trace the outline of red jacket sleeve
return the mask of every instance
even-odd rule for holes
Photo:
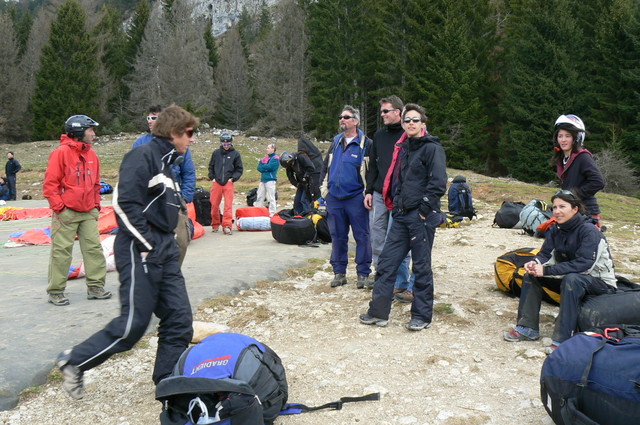
[[[65,205],[61,197],[61,180],[64,174],[64,168],[61,159],[61,155],[60,148],[57,148],[50,154],[43,185],[43,195],[48,200],[50,207],[54,212],[59,213],[64,209]]]

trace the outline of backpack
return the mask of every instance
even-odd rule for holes
[[[520,217],[520,213],[526,204],[522,202],[503,201],[503,202],[499,210],[496,212],[493,223],[494,227],[496,225],[501,228],[520,228],[516,227],[519,223]]]
[[[449,212],[455,216],[467,217],[471,220],[475,216],[477,216],[476,211],[473,206],[472,192],[464,176],[456,176],[453,180],[448,193],[448,204]]]
[[[271,425],[279,415],[295,414],[329,408],[340,410],[344,403],[380,399],[380,393],[374,393],[358,397],[343,397],[338,401],[314,407],[296,403],[287,404],[288,388],[285,370],[278,355],[266,345],[248,336],[235,333],[218,333],[205,338],[198,344],[187,349],[180,357],[171,376],[159,382],[156,388],[156,399],[164,404],[160,418],[161,425],[185,425],[204,424],[235,425]]]
[[[220,425],[257,425],[272,424],[285,405],[288,397],[288,387],[284,368],[278,355],[267,346],[246,335],[231,333],[219,333],[207,337],[198,344],[187,349],[180,357],[171,376],[159,382],[156,388],[156,399],[164,403],[160,419],[162,425],[180,425],[202,423],[215,423],[205,418],[220,420]]]
[[[544,234],[537,231],[538,226],[539,226],[551,218],[553,214],[551,209],[546,202],[539,200],[532,200],[524,207],[520,213],[520,219],[515,228],[522,228],[528,235],[543,238]]]
[[[526,271],[524,268],[524,264],[532,260],[541,249],[535,248],[521,248],[505,253],[497,258],[494,267],[494,276],[498,289],[513,296],[520,296],[523,281]],[[548,302],[554,304],[558,304],[560,300],[560,280],[551,278],[539,278],[543,288],[543,299]]]
[[[257,199],[257,192],[258,188],[253,188],[248,191],[246,197],[247,205],[249,206],[253,206]]]
[[[196,221],[203,226],[211,226],[211,210],[210,193],[206,190],[201,187],[197,187],[194,192],[193,199],[194,208],[196,213]]]
[[[104,181],[101,180],[100,183],[100,194],[109,194],[113,192],[113,190],[112,186],[108,183]]]
[[[312,218],[297,215],[293,209],[284,209],[275,214],[271,219],[271,229],[273,238],[279,243],[299,245],[305,245],[311,243],[315,243],[316,237],[316,230]]]
[[[618,328],[594,329],[590,332],[577,334],[560,344],[543,363],[540,381],[542,403],[556,425],[628,425],[640,423],[640,338],[640,327],[622,326]]]
[[[618,289],[615,293],[585,297],[581,305],[578,320],[578,330],[584,331],[594,327],[604,327],[616,324],[636,325],[640,325],[640,285],[636,284],[621,276],[616,276]]]

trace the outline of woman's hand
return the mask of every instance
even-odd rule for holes
[[[524,266],[525,270],[530,274],[534,276],[539,277],[543,276],[544,274],[543,266],[539,263],[536,261],[529,261],[531,262],[527,262]]]

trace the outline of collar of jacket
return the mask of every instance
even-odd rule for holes
[[[66,134],[62,134],[60,140],[60,145],[64,145],[68,146],[73,149],[80,152],[87,152],[92,148],[91,144],[85,143],[74,139],[70,137]]]
[[[400,122],[390,124],[386,126],[388,132],[393,133],[404,131],[402,127],[402,123],[399,121]]]
[[[181,157],[181,154],[176,151],[174,146],[170,139],[164,137],[158,136],[154,136],[152,142],[154,142],[160,146],[160,150],[162,154],[162,159],[167,165],[171,165],[175,162],[178,157]]]
[[[571,154],[566,164],[558,164],[556,170],[557,168],[557,174],[559,178],[562,178],[564,174],[575,159],[581,154],[586,153],[592,156],[592,153],[588,150],[584,148],[580,148],[577,152]]]
[[[580,213],[578,213],[565,223],[561,224],[556,224],[558,229],[562,232],[566,233],[572,231],[579,226],[583,222],[588,220],[588,217],[586,217]]]

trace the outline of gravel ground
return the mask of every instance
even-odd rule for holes
[[[319,405],[342,397],[381,392],[382,400],[349,404],[339,411],[320,411],[277,419],[278,424],[431,424],[458,425],[505,424],[552,424],[539,399],[539,376],[557,308],[544,304],[542,310],[542,341],[510,343],[502,341],[501,333],[514,325],[518,300],[496,290],[493,275],[493,265],[496,257],[511,249],[540,246],[541,240],[522,235],[520,231],[491,228],[490,218],[481,218],[456,229],[441,229],[437,231],[433,257],[436,297],[434,322],[432,328],[412,334],[402,327],[409,318],[409,305],[394,304],[389,327],[383,328],[358,324],[357,316],[366,310],[371,292],[355,289],[355,268],[350,264],[349,285],[333,289],[327,284],[333,276],[328,261],[319,261],[308,269],[292,270],[288,279],[277,282],[258,282],[256,288],[244,291],[233,297],[222,297],[199,308],[195,319],[252,336],[271,346],[281,356],[287,372],[291,402]],[[151,379],[156,340],[151,336],[130,352],[119,355],[86,374],[87,396],[81,401],[70,400],[54,379],[10,411],[0,412],[0,425],[49,425],[89,423],[123,425],[157,424],[161,405],[154,400],[154,389]],[[640,276],[640,242],[636,240],[613,252],[616,259],[632,266],[636,277]]]

